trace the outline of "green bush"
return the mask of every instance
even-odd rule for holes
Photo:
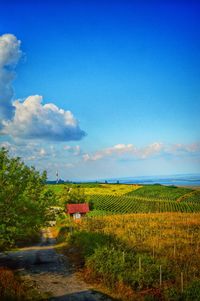
[[[79,247],[86,258],[92,255],[99,246],[103,246],[108,244],[112,242],[110,236],[95,232],[88,232],[84,231],[78,232],[75,231],[70,237],[69,242]]]
[[[100,276],[108,286],[113,287],[115,286],[116,281],[118,281],[123,280],[123,276],[125,269],[125,264],[123,259],[122,252],[119,250],[114,249],[114,247],[110,247],[104,246],[102,247],[98,247],[95,251],[93,255],[87,260],[87,265],[90,269],[94,270],[96,274]]]
[[[46,210],[52,203],[54,199],[53,194],[45,190],[46,172],[41,174],[32,167],[27,166],[18,158],[10,158],[7,151],[3,148],[0,151],[0,230],[0,250],[7,249],[21,241],[25,241],[27,237],[30,237],[32,233],[38,232],[40,228],[45,225],[47,219]]]
[[[159,281],[160,262],[154,262],[153,258],[146,254],[135,254],[133,250],[124,249],[114,243],[109,246],[109,245],[100,246],[95,249],[94,253],[90,256],[86,262],[88,268],[92,270],[106,282],[109,286],[113,287],[117,281],[121,281],[130,286],[135,290],[140,290],[145,288],[149,288],[156,287]],[[163,279],[169,278],[170,272],[167,268],[163,263],[162,269],[163,273]],[[139,257],[141,261],[141,270],[139,270]]]

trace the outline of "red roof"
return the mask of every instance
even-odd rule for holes
[[[68,214],[79,213],[85,213],[89,212],[89,207],[87,203],[82,203],[84,204],[67,204],[67,212]]]

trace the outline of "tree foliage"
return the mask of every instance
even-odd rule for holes
[[[64,201],[65,205],[67,202],[68,204],[75,203],[75,204],[80,203],[84,203],[88,201],[88,197],[85,193],[85,191],[83,187],[79,186],[75,186],[73,187],[64,187],[61,193],[61,197],[62,201]]]
[[[41,174],[32,167],[27,166],[18,158],[9,158],[8,151],[3,148],[0,151],[0,249],[4,249],[14,245],[20,240],[24,240],[38,231],[46,222],[46,209],[53,201],[52,195],[45,189],[46,175],[46,171]]]

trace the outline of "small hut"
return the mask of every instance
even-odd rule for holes
[[[80,204],[67,204],[67,213],[72,217],[75,219],[79,219],[84,216],[89,212],[89,207],[87,203],[84,203]]]

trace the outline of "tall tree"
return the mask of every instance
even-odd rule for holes
[[[36,232],[46,223],[46,211],[52,202],[52,197],[50,198],[47,190],[45,190],[46,172],[41,174],[32,167],[27,166],[18,158],[9,158],[8,151],[3,148],[0,151],[0,249],[4,249],[14,245],[19,241],[22,240]]]

